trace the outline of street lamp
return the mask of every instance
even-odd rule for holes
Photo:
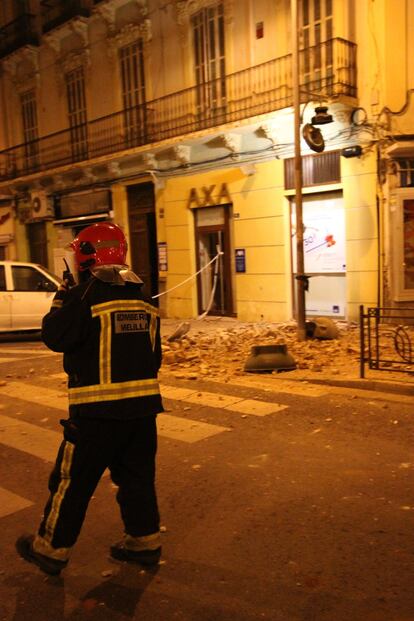
[[[296,228],[296,298],[297,324],[297,331],[298,341],[306,340],[306,317],[305,294],[308,284],[308,279],[304,269],[304,256],[303,235],[304,231],[303,220],[303,212],[302,189],[303,182],[302,173],[302,160],[300,142],[300,131],[302,120],[300,108],[300,84],[299,51],[298,4],[297,0],[291,0],[292,55],[293,95],[294,123],[294,161]],[[310,148],[317,152],[323,151],[324,147],[323,137],[319,129],[314,125],[320,125],[332,122],[333,118],[328,112],[326,106],[321,105],[315,108],[315,114],[310,123],[304,126],[303,136]]]

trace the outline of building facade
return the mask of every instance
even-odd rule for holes
[[[72,235],[89,224],[110,219],[122,225],[129,242],[129,260],[166,316],[186,318],[206,313],[239,317],[242,321],[286,321],[295,315],[296,230],[293,89],[295,72],[300,83],[302,180],[305,271],[309,278],[306,307],[307,316],[324,315],[356,321],[360,305],[414,307],[414,36],[414,2],[407,0],[298,0],[300,62],[292,63],[292,6],[288,0],[3,0],[0,9],[0,257],[35,261],[60,274]],[[333,119],[318,129],[318,114]]]

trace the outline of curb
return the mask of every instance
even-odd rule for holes
[[[285,376],[283,379],[288,379],[299,383],[306,382],[310,384],[325,385],[336,387],[364,390],[385,393],[391,393],[409,396],[414,396],[414,383],[408,385],[404,382],[398,383],[372,379],[346,379],[342,380],[330,378],[315,378],[307,377],[297,378]]]

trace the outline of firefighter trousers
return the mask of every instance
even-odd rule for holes
[[[155,486],[155,460],[157,445],[156,416],[150,416],[126,421],[95,419],[70,419],[60,421],[64,428],[64,439],[60,447],[54,467],[49,479],[50,496],[47,502],[37,538],[53,551],[63,553],[55,557],[65,558],[69,550],[76,542],[84,520],[89,501],[106,468],[110,471],[112,480],[118,487],[116,499],[119,504],[125,532],[133,537],[143,537],[159,532],[159,516]]]

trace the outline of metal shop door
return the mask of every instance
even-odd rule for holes
[[[158,266],[154,191],[152,183],[145,183],[127,187],[130,242],[131,262],[131,268],[143,279],[145,286],[145,291],[148,296],[155,296],[158,292]]]
[[[197,270],[204,268],[197,279],[198,291],[198,305],[199,313],[228,316],[233,314],[230,255],[229,217],[228,206],[201,208],[195,210],[196,250],[197,262]],[[209,262],[220,252],[224,252],[213,263]]]
[[[26,228],[29,243],[30,261],[36,263],[40,264],[47,268],[49,267],[48,263],[47,240],[46,223],[44,221],[28,224]]]

